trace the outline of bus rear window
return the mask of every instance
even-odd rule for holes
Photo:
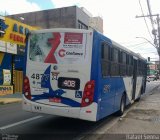
[[[62,33],[55,32],[51,33],[44,33],[32,34],[30,38],[29,53],[29,57],[31,61],[41,62],[43,63],[66,64],[70,64],[85,63],[87,60],[87,55],[86,38],[86,34],[80,33]]]

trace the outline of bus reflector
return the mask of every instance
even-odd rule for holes
[[[87,82],[85,86],[82,99],[81,106],[82,107],[84,107],[90,105],[93,101],[94,94],[95,82],[96,81],[92,80],[88,82]]]
[[[30,88],[29,80],[27,76],[25,76],[24,79],[23,88],[25,97],[28,99],[31,99],[31,95]]]
[[[92,113],[92,111],[90,110],[86,110],[86,113]]]
[[[61,98],[59,98],[53,97],[55,98],[49,98],[49,102],[61,103]]]

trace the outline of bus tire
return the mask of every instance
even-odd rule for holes
[[[118,116],[122,116],[124,112],[126,104],[126,95],[124,93],[121,99],[120,108],[118,112],[117,113]]]

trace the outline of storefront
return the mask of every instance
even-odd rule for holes
[[[0,15],[0,97],[1,95],[17,93],[22,93],[23,74],[24,66],[23,66],[25,47],[25,38],[27,33],[31,30],[33,30],[37,29],[7,17],[1,17]]]

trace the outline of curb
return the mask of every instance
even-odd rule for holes
[[[13,103],[17,103],[22,101],[22,99],[18,98],[2,98],[4,99],[0,99],[0,105],[10,104]]]

